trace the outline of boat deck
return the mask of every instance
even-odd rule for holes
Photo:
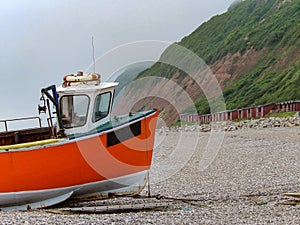
[[[39,141],[46,140],[52,138],[52,130],[48,127],[41,127],[37,128],[33,128],[21,130],[10,131],[4,132],[0,132],[0,146],[14,145],[19,144]],[[136,113],[131,113],[127,115],[117,116],[113,117],[110,121],[106,122],[86,133],[80,133],[74,134],[69,136],[69,139],[73,139],[90,135],[106,131],[123,125],[147,116],[154,112],[154,110],[149,110],[151,111],[147,111]],[[134,127],[130,127],[131,131]]]
[[[12,131],[4,132],[0,132],[0,146],[11,145],[31,142],[44,140],[52,138],[51,137],[51,131],[49,127],[41,127],[37,128],[33,128],[21,130]]]

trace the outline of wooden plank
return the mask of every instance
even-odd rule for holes
[[[300,192],[298,193],[285,193],[284,195],[289,197],[300,198]]]
[[[293,206],[300,205],[300,201],[298,200],[289,200],[285,201],[279,203],[282,205],[292,205]]]
[[[69,208],[63,208],[58,210],[54,210],[56,212],[50,211],[53,213],[101,213],[122,213],[140,211],[163,210],[170,209],[171,207],[171,203],[146,203],[142,204],[137,204],[119,205],[99,206],[93,207],[89,207]]]

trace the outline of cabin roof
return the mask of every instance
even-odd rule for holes
[[[62,93],[67,93],[84,92],[93,92],[101,90],[103,90],[116,87],[119,83],[115,82],[104,82],[97,85],[87,85],[83,84],[78,86],[70,86],[66,87],[60,86],[57,88],[57,92]]]

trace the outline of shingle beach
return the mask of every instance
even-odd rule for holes
[[[157,141],[153,159],[153,164],[150,176],[150,191],[152,198],[143,198],[148,195],[146,187],[139,198],[126,197],[71,204],[67,206],[60,206],[47,209],[28,211],[0,211],[0,224],[300,224],[300,204],[291,205],[286,203],[298,203],[292,198],[283,195],[287,192],[300,192],[300,127],[286,128],[274,128],[246,129],[224,132],[224,138],[220,147],[212,161],[205,170],[201,169],[202,158],[211,136],[211,132],[203,133],[189,128],[185,131],[171,130],[157,132]],[[60,209],[64,207],[79,207],[86,208],[106,205],[123,205],[158,204],[165,203],[163,207],[150,210],[134,210],[125,212],[119,211],[115,213],[61,213]]]

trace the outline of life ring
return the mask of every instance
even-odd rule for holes
[[[100,81],[101,75],[97,73],[92,73],[85,75],[81,72],[76,73],[78,74],[70,74],[63,77],[63,85],[64,87],[71,86],[77,86],[81,84],[95,85],[99,85],[100,83]]]

